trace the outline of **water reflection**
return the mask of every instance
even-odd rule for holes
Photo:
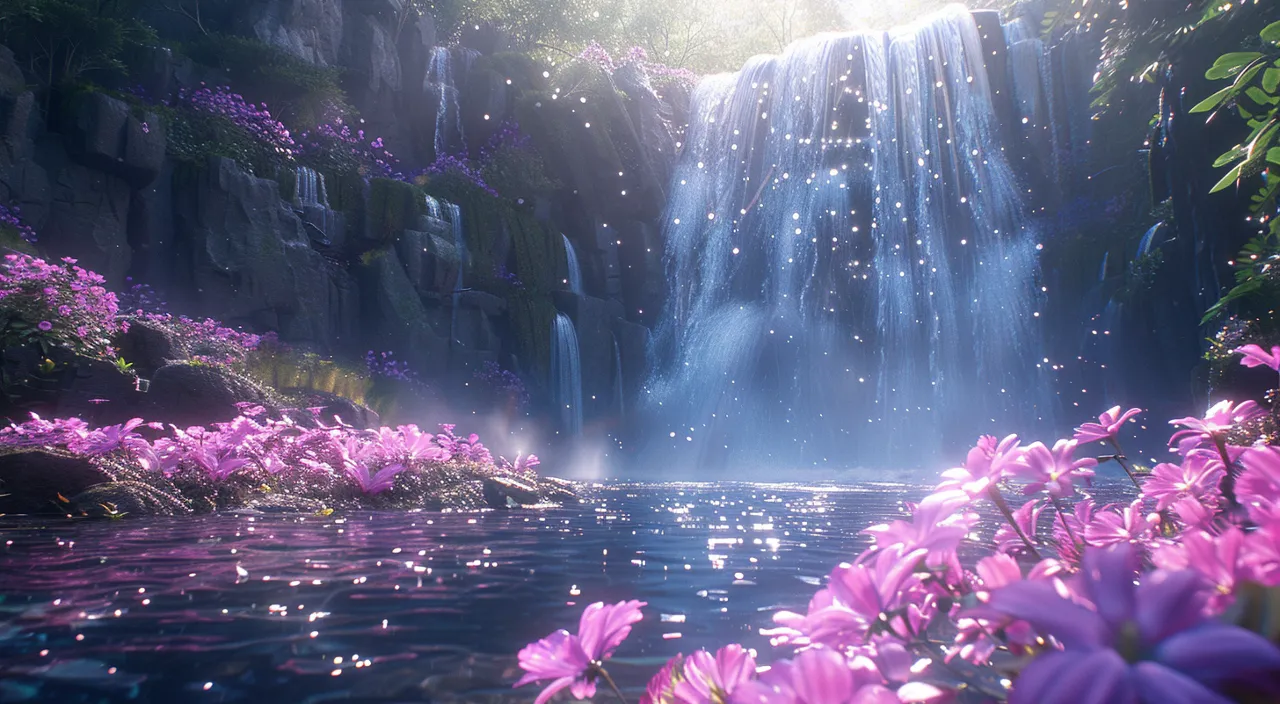
[[[572,627],[583,604],[637,597],[650,603],[615,669],[627,687],[640,687],[655,665],[673,654],[737,639],[750,647],[769,648],[758,632],[777,608],[803,608],[822,575],[867,545],[859,530],[897,515],[900,501],[922,492],[895,484],[846,489],[771,485],[614,485],[600,490],[597,502],[564,510],[468,513],[353,513],[342,517],[228,516],[112,522],[25,522],[11,519],[0,526],[0,701],[291,701],[524,701],[507,689],[516,676],[514,654],[521,645],[559,627]]]

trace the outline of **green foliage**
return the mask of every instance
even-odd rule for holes
[[[212,155],[233,159],[245,172],[264,177],[272,177],[279,171],[283,161],[280,154],[227,117],[183,106],[175,108],[157,107],[157,111],[165,122],[168,153],[178,161],[198,166],[204,166]]]
[[[0,41],[14,52],[15,58],[31,78],[38,81],[42,89],[50,89],[61,85],[123,76],[126,72],[124,57],[129,50],[152,44],[156,41],[154,30],[137,19],[135,3],[128,0],[5,0],[0,11]]]
[[[1122,0],[1065,0],[1063,9],[1046,12],[1043,27],[1045,35],[1056,36],[1068,32],[1102,32],[1103,36],[1098,72],[1094,83],[1095,107],[1104,111],[1122,103],[1126,94],[1137,84],[1154,83],[1166,66],[1177,63],[1196,46],[1243,46],[1256,34],[1258,25],[1280,18],[1279,7],[1271,0],[1249,0],[1229,4],[1218,0],[1190,0],[1186,2],[1162,2]]]
[[[1235,111],[1252,130],[1243,141],[1218,158],[1214,167],[1231,167],[1213,188],[1212,192],[1223,190],[1246,179],[1250,179],[1280,164],[1280,83],[1280,20],[1266,27],[1262,33],[1265,52],[1232,52],[1221,56],[1206,73],[1206,77],[1215,80],[1230,80],[1231,84],[1215,93],[1192,108],[1193,113],[1209,112],[1211,120],[1222,112]],[[1251,210],[1264,217],[1274,214],[1277,196],[1280,192],[1280,181],[1264,177],[1261,189],[1252,197]],[[1276,232],[1277,224],[1272,221],[1272,232]]]
[[[538,196],[548,194],[558,188],[559,184],[547,174],[546,166],[539,152],[530,145],[503,144],[487,154],[479,172],[486,183],[509,199],[521,199],[529,200]]]
[[[279,48],[256,39],[223,35],[210,35],[182,47],[183,52],[193,60],[224,72],[231,84],[251,102],[266,103],[278,118],[295,127],[313,126],[323,121],[327,115],[348,114],[351,110],[339,85],[339,74],[336,69],[314,65]]]
[[[1272,321],[1273,326],[1275,319],[1272,310],[1274,302],[1280,299],[1280,234],[1274,228],[1259,235],[1248,242],[1233,262],[1236,285],[1222,297],[1204,315],[1201,322],[1207,324],[1222,315],[1231,307],[1239,308],[1243,318]]]
[[[392,242],[406,229],[411,229],[416,225],[418,217],[425,213],[425,200],[421,191],[417,187],[397,180],[379,178],[371,180],[367,216],[368,230],[366,234],[368,238],[384,243]]]

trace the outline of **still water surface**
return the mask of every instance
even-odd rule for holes
[[[355,513],[328,517],[223,515],[192,518],[107,521],[39,521],[0,518],[0,702],[274,702],[394,702],[531,701],[535,690],[511,692],[519,647],[560,627],[576,630],[577,615],[586,603],[636,598],[650,603],[612,670],[633,701],[650,674],[672,654],[734,641],[769,651],[758,631],[778,608],[803,609],[823,575],[868,545],[861,529],[896,516],[903,499],[919,499],[924,488],[886,484],[833,488],[768,485],[653,484],[600,487],[595,502],[569,508],[470,513]]]

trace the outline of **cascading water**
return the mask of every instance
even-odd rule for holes
[[[433,49],[425,78],[426,83],[435,87],[439,95],[434,136],[434,147],[436,159],[454,151],[461,151],[465,143],[456,80],[453,50],[447,47],[440,46]],[[473,58],[473,51],[463,50],[464,70],[468,69]]]
[[[323,175],[308,167],[302,166],[297,166],[295,172],[296,183],[295,194],[295,202],[301,206],[328,207],[326,186]]]
[[[552,396],[560,411],[563,425],[569,435],[579,435],[582,428],[582,387],[580,353],[578,338],[572,320],[563,313],[557,313],[552,325],[551,374]]]
[[[562,237],[566,255],[567,273],[567,283],[571,292],[579,295],[583,295],[582,274],[578,258],[575,250],[570,240],[562,233]]]
[[[451,316],[451,339],[453,344],[459,344],[457,332],[458,322],[458,312],[462,292],[465,286],[465,272],[468,261],[464,230],[464,225],[460,207],[456,204],[447,202],[437,203],[437,207],[442,209],[450,226],[453,242],[458,259],[458,271],[452,299]]]
[[[430,195],[425,195],[425,205],[429,216],[437,220],[443,220],[444,217],[441,205],[439,201]]]
[[[904,467],[932,460],[941,449],[1005,427],[1026,428],[1052,408],[1034,323],[1040,303],[1036,236],[1028,228],[1023,188],[1010,167],[984,61],[988,56],[973,15],[954,6],[925,23],[889,34],[826,35],[798,43],[781,56],[752,58],[738,74],[706,78],[694,93],[688,139],[675,174],[665,224],[669,298],[653,340],[646,404],[670,445],[697,467],[828,463]]]

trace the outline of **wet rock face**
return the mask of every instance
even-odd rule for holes
[[[64,129],[73,158],[94,169],[119,177],[135,188],[144,187],[157,177],[164,162],[166,143],[164,124],[156,113],[133,114],[127,104],[101,93],[88,93],[77,98],[67,125]]]
[[[282,340],[314,343],[324,349],[338,339],[352,338],[356,306],[353,283],[347,273],[313,249],[300,221],[280,198],[276,182],[247,175],[228,159],[213,159],[206,170],[195,173],[192,181],[174,195],[179,199],[175,211],[175,255],[190,257],[179,265],[191,267],[185,293],[190,309],[232,324],[246,324],[258,330],[278,330]]]
[[[261,41],[274,45],[298,57],[318,65],[329,66],[337,64],[339,51],[343,36],[344,22],[341,0],[265,0],[264,2],[250,3],[245,13],[238,18],[244,29]]]

